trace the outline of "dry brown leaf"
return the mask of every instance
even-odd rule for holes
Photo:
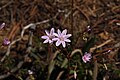
[[[106,31],[103,32],[99,34],[99,35],[101,39],[108,40],[109,38],[109,33]]]

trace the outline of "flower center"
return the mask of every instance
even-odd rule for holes
[[[55,37],[53,35],[49,35],[49,39],[51,40]]]
[[[60,37],[60,41],[64,41],[64,37]]]

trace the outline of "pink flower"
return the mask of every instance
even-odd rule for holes
[[[10,43],[10,41],[6,38],[5,37],[3,44],[5,45],[9,45]]]
[[[82,58],[82,59],[85,64],[88,60],[89,62],[92,57],[91,54],[86,52]]]
[[[64,42],[71,42],[68,38],[73,35],[69,34],[67,34],[67,30],[66,29],[61,32],[58,28],[58,32],[57,30],[58,34],[54,33],[54,35],[57,37],[52,39],[53,41],[57,41],[56,44],[56,46],[59,46],[61,43],[64,48],[66,47],[66,43]]]
[[[45,31],[46,35],[41,37],[43,39],[47,39],[42,43],[49,43],[47,42],[51,43],[54,41],[52,40],[55,36],[54,35],[54,31],[55,31],[53,27],[50,31],[50,34],[46,29]]]
[[[0,26],[0,30],[4,28],[5,24],[6,23],[2,23]]]

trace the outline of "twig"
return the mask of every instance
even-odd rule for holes
[[[54,19],[58,16],[60,12],[57,12],[59,13],[55,13],[57,14],[52,18],[45,20],[44,20],[40,22],[34,23],[37,25],[43,24],[48,22]]]
[[[62,22],[61,25],[64,25],[65,22],[72,12],[72,10],[70,11],[66,14],[64,15],[65,17]]]
[[[60,78],[64,72],[65,71],[61,71],[57,77],[56,80],[60,80]]]
[[[101,44],[95,47],[91,48],[90,47],[90,52],[92,52],[96,49],[101,47],[107,44],[113,40],[114,39],[109,39],[111,40],[108,40]]]
[[[97,60],[94,62],[93,75],[93,80],[97,80],[98,67]]]
[[[90,21],[90,20],[88,16],[86,15],[84,11],[77,6],[75,5],[74,7],[85,16],[85,17],[88,21],[89,23]]]
[[[16,33],[20,28],[20,26],[21,22],[16,23],[18,24],[14,23],[13,28],[8,37],[9,40],[14,38],[14,37]]]
[[[13,1],[8,1],[8,3],[1,7],[0,6],[0,10],[1,10],[9,5],[14,1],[12,0]]]
[[[119,42],[115,44],[114,47],[115,48],[119,48],[120,46],[120,42]]]

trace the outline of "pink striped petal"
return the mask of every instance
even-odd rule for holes
[[[71,40],[67,39],[64,40],[67,42],[71,42]]]
[[[61,43],[59,40],[56,42],[56,46],[59,46]]]
[[[65,31],[64,29],[62,33],[60,34],[65,35],[66,35],[67,31],[67,29],[65,29]]]
[[[47,39],[42,43],[48,43],[49,41],[49,39]]]
[[[49,34],[49,33],[46,29],[45,32],[48,36]]]
[[[41,38],[44,39],[48,39],[50,37],[46,36],[42,36]]]
[[[66,45],[64,41],[63,42],[62,40],[62,45],[65,49]]]

